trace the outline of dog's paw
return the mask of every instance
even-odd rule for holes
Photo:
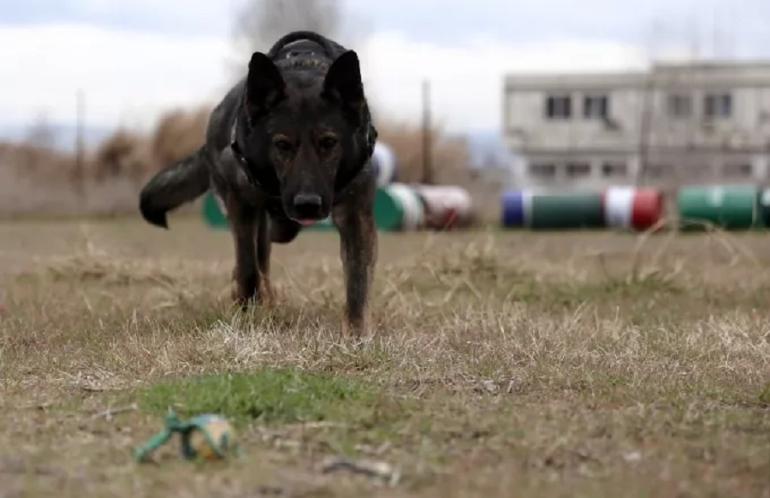
[[[259,303],[264,306],[273,306],[277,301],[276,294],[273,287],[267,279],[263,278],[261,281],[260,290],[258,294],[259,298],[258,299]]]
[[[368,328],[366,319],[352,320],[346,317],[342,322],[342,329],[343,337],[358,339],[365,338],[368,334]]]
[[[254,289],[246,288],[234,282],[231,291],[231,298],[237,306],[245,308],[254,302],[259,301],[259,293]]]

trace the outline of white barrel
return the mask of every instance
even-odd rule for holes
[[[391,148],[382,142],[376,142],[375,145],[372,156],[372,162],[375,170],[377,181],[377,186],[381,187],[392,183],[394,179],[396,171],[396,158]]]
[[[416,230],[421,228],[424,224],[424,207],[422,201],[414,188],[404,184],[392,184],[387,187],[387,191],[398,201],[403,210],[403,216],[401,226],[401,230]]]
[[[636,193],[636,189],[632,187],[611,187],[606,190],[604,202],[605,220],[608,227],[627,229],[632,227],[633,221],[634,201]]]
[[[472,202],[471,197],[465,189],[455,186],[430,186],[424,185],[417,187],[417,191],[425,206],[425,225],[430,228],[439,229],[446,229],[465,224],[470,221],[472,213]]]

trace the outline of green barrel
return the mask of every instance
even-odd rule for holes
[[[534,229],[571,229],[604,227],[605,223],[602,194],[598,193],[577,193],[573,194],[533,194],[531,202],[531,212],[529,216],[529,226]]]
[[[212,192],[208,191],[205,195],[203,202],[202,211],[203,217],[208,225],[214,228],[227,228],[228,224],[227,218],[220,207],[216,198]]]
[[[681,226],[686,229],[701,228],[711,225],[732,230],[748,229],[760,224],[759,207],[759,192],[757,187],[748,185],[738,185],[734,186],[719,186],[685,187],[679,191],[677,201]]]
[[[406,184],[392,184],[377,189],[374,202],[374,217],[377,228],[385,231],[416,230],[422,227],[424,222],[424,206],[416,190]]]

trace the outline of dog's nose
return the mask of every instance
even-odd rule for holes
[[[322,206],[322,201],[321,196],[316,194],[301,193],[294,196],[293,202],[294,208],[301,217],[314,218],[318,216]]]

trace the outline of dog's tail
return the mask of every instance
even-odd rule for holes
[[[145,220],[150,223],[168,229],[166,213],[186,202],[191,201],[208,190],[210,181],[208,169],[206,163],[205,150],[202,148],[190,156],[156,174],[143,188],[140,195],[140,211]]]

